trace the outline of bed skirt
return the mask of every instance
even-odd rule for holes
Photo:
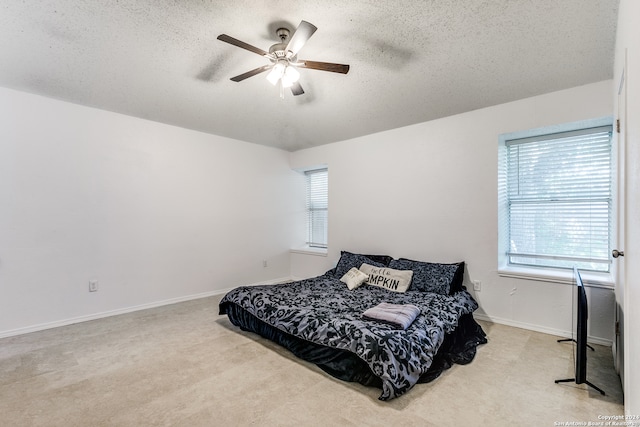
[[[346,350],[333,348],[307,341],[284,332],[264,322],[234,303],[226,302],[219,305],[220,314],[226,314],[231,323],[239,327],[243,330],[253,332],[286,348],[299,358],[315,364],[324,371],[334,377],[345,381],[354,382],[373,387],[382,388],[382,380],[373,373],[367,363],[354,354]],[[477,346],[487,342],[485,333],[470,313],[462,316],[459,320],[458,327],[452,332],[446,335],[430,367],[420,378],[419,383],[425,383],[434,380],[445,370],[449,368],[454,364],[468,364],[474,359]]]

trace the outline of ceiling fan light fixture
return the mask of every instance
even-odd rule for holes
[[[294,83],[298,81],[300,77],[300,72],[294,67],[290,65],[288,66],[287,66],[282,77],[282,81],[284,86],[287,87],[291,87]]]
[[[300,73],[296,68],[292,66],[286,61],[279,61],[274,64],[272,69],[266,77],[269,82],[274,86],[280,81],[284,87],[288,88],[298,81],[300,77]]]
[[[272,85],[276,85],[279,80],[283,77],[285,73],[286,65],[279,61],[274,64],[274,65],[272,69],[269,73],[266,78]]]

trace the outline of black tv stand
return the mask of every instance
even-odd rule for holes
[[[605,392],[601,389],[590,382],[585,380],[584,383],[598,391],[603,395],[605,395]],[[576,378],[570,378],[568,379],[563,379],[555,380],[555,384],[566,382],[576,382]],[[571,338],[567,338],[565,339],[558,339],[557,341],[558,343],[563,342],[573,342],[577,344],[576,340]],[[584,344],[593,351],[595,351],[595,349],[591,346],[588,344]]]
[[[601,393],[601,395],[605,395],[605,392],[601,389],[588,381],[583,382]],[[575,382],[575,378],[571,378],[569,379],[565,379],[555,380],[555,382],[556,384],[564,382]]]
[[[577,384],[586,384],[598,391],[604,396],[605,392],[591,383],[587,379],[587,347],[594,351],[594,348],[587,344],[588,314],[588,303],[584,284],[579,271],[576,267],[573,267],[574,277],[576,288],[576,296],[574,300],[574,314],[576,319],[575,324],[575,335],[570,338],[556,340],[560,342],[570,341],[575,343],[574,364],[575,374],[574,378],[556,380],[555,384],[566,382],[574,382]]]
[[[576,343],[578,342],[574,339],[569,338],[565,339],[560,339],[556,341],[559,342],[568,342],[570,341]],[[588,344],[586,344],[587,347],[593,351],[595,351],[595,349],[591,346]]]

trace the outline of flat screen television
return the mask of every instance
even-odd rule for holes
[[[567,341],[575,342],[575,378],[556,380],[555,383],[568,382],[574,382],[577,384],[586,384],[598,391],[603,395],[605,395],[604,391],[591,383],[587,379],[587,348],[594,349],[588,345],[587,340],[588,312],[588,304],[586,292],[579,270],[574,266],[575,300],[573,313],[575,317],[575,338],[558,340],[558,342]]]

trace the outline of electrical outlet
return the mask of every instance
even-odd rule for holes
[[[481,287],[482,285],[481,281],[477,280],[475,280],[474,282],[473,280],[473,285],[474,291],[481,291]]]
[[[98,290],[98,280],[93,279],[95,280],[89,280],[89,292],[97,292]]]

